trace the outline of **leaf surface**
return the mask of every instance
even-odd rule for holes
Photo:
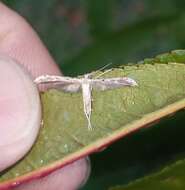
[[[83,108],[82,93],[71,94],[56,90],[49,90],[41,95],[43,107],[43,125],[37,140],[31,151],[19,162],[11,168],[0,174],[0,189],[10,187],[31,179],[46,175],[54,170],[63,166],[79,158],[99,150],[126,135],[132,132],[159,120],[164,117],[173,113],[185,107],[185,64],[183,64],[185,57],[185,53],[182,49],[168,54],[164,54],[152,59],[147,59],[135,65],[125,66],[121,68],[114,69],[110,72],[104,75],[105,78],[112,77],[131,77],[138,83],[138,87],[127,87],[104,91],[92,91],[93,100],[92,121],[93,131],[87,129],[87,121],[84,115]]]

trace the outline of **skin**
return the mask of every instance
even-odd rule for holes
[[[23,66],[32,76],[34,78],[40,75],[46,74],[55,75],[61,75],[60,71],[52,58],[37,35],[28,23],[20,16],[15,12],[11,10],[7,7],[4,4],[0,3],[0,21],[1,25],[0,30],[0,53],[6,55],[10,56]],[[41,179],[33,180],[25,184],[19,186],[14,189],[18,190],[24,189],[29,190],[73,190],[78,189],[81,185],[85,183],[89,175],[89,161],[85,158],[77,161],[63,168],[56,171]],[[8,95],[4,93],[5,94],[1,95],[1,100]],[[2,73],[4,69],[0,69],[0,77]],[[24,119],[25,115],[26,114],[22,113],[22,119]],[[6,81],[1,81],[1,84],[6,84]],[[7,103],[4,108],[10,108]],[[0,112],[3,112],[2,107],[0,105]],[[17,144],[15,143],[13,148],[16,149]],[[14,94],[18,93],[15,87]],[[16,106],[13,111],[16,112],[17,108]],[[6,119],[4,124],[6,127]],[[0,134],[0,142],[1,140],[1,132]],[[14,80],[11,84],[13,85]],[[12,72],[17,72],[16,70]]]

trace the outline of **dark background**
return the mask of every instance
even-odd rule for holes
[[[31,23],[33,27],[38,33],[57,62],[60,66],[64,74],[74,76],[92,71],[98,69],[107,64],[112,63],[112,67],[124,64],[130,62],[135,62],[147,57],[151,57],[161,53],[176,49],[183,49],[185,46],[185,1],[181,0],[80,0],[10,0],[5,2],[11,7],[16,10]],[[178,158],[183,157],[185,149],[184,142],[185,135],[184,124],[185,112],[180,112],[174,117],[163,120],[160,124],[150,128],[144,129],[123,139],[101,152],[91,156],[92,166],[92,172],[89,180],[83,190],[104,190],[111,186],[119,184],[126,184],[132,180],[157,170],[161,166],[166,165]]]

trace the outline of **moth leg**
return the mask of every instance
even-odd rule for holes
[[[94,129],[93,128],[91,124],[91,112],[89,113],[84,110],[84,112],[88,122],[88,129],[90,130]]]

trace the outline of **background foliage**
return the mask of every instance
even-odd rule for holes
[[[181,0],[101,0],[37,0],[10,0],[5,2],[26,18],[32,25],[38,33],[65,74],[74,76],[97,69],[111,62],[113,66],[121,65],[128,62],[132,62],[164,52],[174,49],[181,49],[185,48],[185,40],[184,36],[185,26],[185,15],[184,11],[185,5],[185,1]],[[104,190],[111,186],[119,184],[126,184],[134,179],[141,177],[174,160],[178,157],[183,157],[185,151],[183,139],[185,138],[185,131],[183,126],[185,113],[180,111],[175,117],[166,119],[159,124],[151,128],[147,128],[142,130],[138,133],[130,135],[111,146],[102,152],[95,154],[91,156],[92,164],[92,173],[87,185],[82,189],[87,190],[100,189]]]

